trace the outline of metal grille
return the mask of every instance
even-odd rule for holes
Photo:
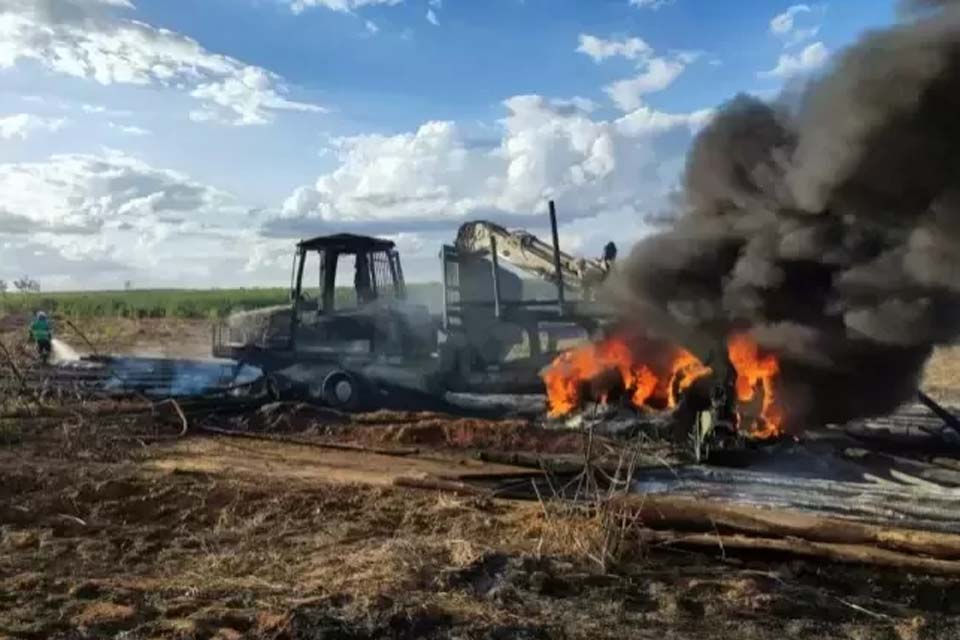
[[[394,256],[387,252],[371,253],[369,262],[371,271],[371,285],[378,298],[403,298],[402,280],[398,277],[397,266],[394,260]]]

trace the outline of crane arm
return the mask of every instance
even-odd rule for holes
[[[490,238],[495,237],[498,258],[527,273],[552,283],[556,283],[556,274],[553,247],[527,231],[510,231],[499,225],[486,221],[476,221],[463,224],[459,229],[456,242],[457,249],[463,253],[479,255],[489,254],[491,246]],[[560,251],[560,270],[565,288],[578,291],[593,288],[602,281],[606,273],[606,268],[602,260],[577,258]]]

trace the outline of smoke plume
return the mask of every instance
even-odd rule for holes
[[[913,396],[924,363],[935,345],[955,339],[960,326],[960,1],[912,0],[911,7],[919,10],[909,21],[866,36],[836,59],[828,73],[812,83],[796,107],[771,105],[743,95],[729,102],[696,140],[686,163],[683,206],[671,228],[638,243],[606,291],[630,323],[640,323],[704,353],[734,331],[747,329],[760,344],[782,358],[782,398],[795,430],[805,425],[884,413]]]

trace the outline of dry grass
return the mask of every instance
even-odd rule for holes
[[[926,366],[922,382],[922,386],[926,391],[939,400],[947,402],[957,402],[960,398],[960,346],[936,348]]]

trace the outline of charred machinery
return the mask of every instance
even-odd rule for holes
[[[350,409],[381,404],[391,397],[441,397],[448,391],[475,393],[542,393],[541,370],[559,355],[563,341],[590,339],[607,316],[598,304],[582,295],[603,278],[604,263],[574,258],[560,251],[552,203],[553,247],[525,232],[510,232],[490,222],[473,222],[463,226],[454,245],[443,246],[440,257],[443,276],[441,313],[432,317],[426,305],[409,302],[399,252],[390,240],[347,234],[326,236],[300,242],[296,248],[291,281],[290,304],[235,314],[214,332],[214,355],[261,368],[275,394],[300,393],[335,407]],[[525,273],[554,282],[556,295],[545,299],[527,296],[522,278],[501,265],[502,261]]]

